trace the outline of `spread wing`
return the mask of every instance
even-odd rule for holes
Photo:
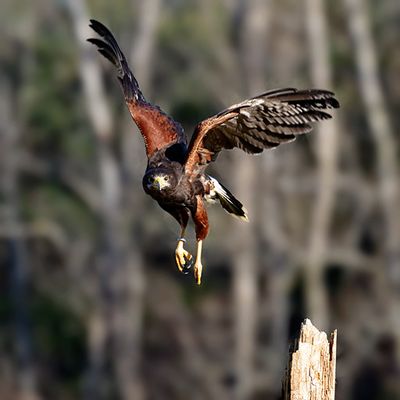
[[[288,88],[273,90],[231,106],[218,114],[199,123],[195,129],[189,148],[185,168],[188,173],[199,171],[205,167],[208,163],[215,160],[219,152],[223,149],[232,149],[236,147],[248,153],[253,154],[261,153],[264,149],[274,148],[281,144],[292,141],[299,135],[307,133],[313,129],[310,123],[331,118],[330,114],[324,110],[339,107],[339,103],[332,92],[318,89],[302,90]]]
[[[175,143],[186,143],[186,137],[181,126],[157,107],[147,102],[141,92],[137,81],[129,68],[126,58],[120,48],[112,33],[102,24],[95,20],[90,20],[90,27],[105,40],[94,38],[88,39],[89,42],[97,46],[99,52],[116,67],[118,79],[121,85],[125,98],[126,103],[132,117],[139,128],[144,139],[147,156],[150,157],[156,151]]]

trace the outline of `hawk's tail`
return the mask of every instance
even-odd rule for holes
[[[242,220],[247,222],[248,220],[247,210],[246,210],[241,202],[226,188],[213,177],[209,176],[212,184],[212,189],[210,193],[210,199],[218,199],[221,205],[229,214]]]
[[[119,47],[119,46],[113,35],[105,25],[91,18],[89,26],[104,39],[104,41],[99,39],[94,38],[86,39],[91,43],[97,46],[99,52],[113,64],[117,68],[118,78],[121,84],[126,100],[135,101],[140,100],[145,101],[144,97],[139,88],[138,83],[131,71],[129,67],[125,56]]]

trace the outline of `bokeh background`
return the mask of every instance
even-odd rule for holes
[[[278,399],[290,341],[298,331],[301,321],[308,316],[319,329],[338,330],[337,400],[400,400],[400,213],[399,190],[400,63],[400,4],[398,0],[1,0],[0,13],[0,392],[1,400],[78,399],[239,399]],[[189,135],[198,121],[237,101],[276,87],[319,87],[333,90],[342,104],[332,121],[321,123],[311,135],[253,158],[238,151],[224,153],[208,171],[223,181],[246,205],[251,219],[248,225],[231,218],[219,207],[210,208],[211,232],[204,249],[205,281],[197,288],[191,275],[179,275],[172,257],[179,231],[177,223],[142,192],[141,179],[146,163],[142,140],[128,114],[112,67],[84,40],[95,35],[88,28],[89,17],[108,25],[119,41],[147,98],[183,123]],[[189,247],[194,250],[194,230],[189,231]]]

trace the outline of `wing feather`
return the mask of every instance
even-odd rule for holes
[[[110,30],[98,21],[94,20],[90,20],[90,27],[104,39],[92,38],[87,40],[96,46],[99,52],[115,66],[117,70],[117,76],[122,88],[127,106],[133,119],[139,128],[143,137],[146,149],[147,156],[150,158],[156,151],[169,146],[175,143],[182,143],[186,145],[186,137],[181,126],[166,114],[159,108],[147,102],[139,88],[138,83],[130,69],[126,58]]]
[[[210,162],[215,160],[219,152],[224,149],[232,149],[236,147],[250,154],[259,154],[265,149],[277,147],[278,145],[292,141],[299,135],[309,133],[312,129],[311,123],[331,118],[330,114],[324,110],[340,107],[332,92],[318,89],[302,90],[288,88],[272,90],[255,97],[229,107],[218,114],[203,121],[197,125],[190,143],[185,166],[187,173],[201,171]]]

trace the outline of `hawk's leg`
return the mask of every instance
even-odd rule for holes
[[[197,284],[199,285],[201,284],[202,270],[203,268],[201,260],[202,246],[202,240],[199,240],[197,243],[197,251],[196,258],[194,266],[194,276]]]
[[[178,268],[180,272],[186,273],[191,267],[193,263],[192,260],[193,258],[191,254],[185,250],[183,246],[185,241],[184,237],[190,214],[189,209],[185,207],[179,207],[173,206],[169,204],[165,204],[161,202],[158,202],[161,207],[170,214],[177,220],[181,227],[181,231],[177,246],[175,250],[175,260]]]
[[[192,265],[192,256],[189,252],[185,250],[183,246],[186,241],[184,237],[186,228],[186,226],[181,227],[181,232],[175,252],[175,258],[177,266],[180,272],[185,273],[189,272],[188,271]]]
[[[194,274],[196,282],[199,286],[201,284],[201,280],[203,267],[201,262],[202,248],[203,241],[206,237],[208,233],[209,228],[207,212],[202,198],[198,194],[196,197],[197,202],[195,212],[192,212],[192,216],[195,224],[196,237],[197,241],[197,252],[195,261],[194,266]]]

